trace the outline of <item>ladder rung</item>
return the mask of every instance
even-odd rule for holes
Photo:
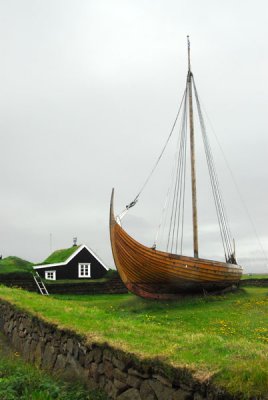
[[[45,286],[43,281],[42,280],[42,279],[38,273],[35,274],[37,275],[33,275],[33,277],[38,288],[40,293],[43,295],[49,295],[49,294]]]

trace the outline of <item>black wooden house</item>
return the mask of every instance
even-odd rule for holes
[[[41,264],[33,267],[35,271],[43,278],[49,280],[57,280],[76,279],[80,280],[87,279],[98,279],[104,277],[108,270],[108,269],[96,254],[86,245],[82,245],[78,246],[74,246],[68,249],[58,250],[53,253]]]

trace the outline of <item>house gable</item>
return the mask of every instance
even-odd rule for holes
[[[34,267],[43,278],[46,271],[56,270],[56,279],[79,279],[79,264],[83,263],[90,264],[91,279],[97,279],[103,277],[106,273],[108,269],[96,254],[86,245],[82,245],[64,262],[49,264],[39,265]]]

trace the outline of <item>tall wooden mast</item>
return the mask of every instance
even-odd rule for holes
[[[193,239],[194,253],[194,257],[198,258],[198,235],[197,212],[196,188],[196,181],[195,158],[195,150],[194,129],[193,112],[192,89],[192,76],[190,58],[190,43],[189,36],[187,36],[188,48],[188,72],[187,83],[188,87],[189,109],[190,131],[190,139],[191,161],[191,169],[192,191],[192,206],[193,228]]]

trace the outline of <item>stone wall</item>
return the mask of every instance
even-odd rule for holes
[[[23,274],[19,273],[12,273],[8,274],[1,274],[0,277],[0,284],[2,284],[9,287],[20,287],[24,289],[29,291],[38,292],[38,289],[36,284],[31,273],[27,273]]]
[[[240,281],[240,286],[250,286],[267,287],[268,285],[268,279],[244,279]]]
[[[50,284],[46,282],[46,286],[49,293],[54,294],[89,294],[87,295],[94,294],[121,294],[128,293],[127,289],[119,277],[115,277],[103,282],[81,282],[81,281],[69,283],[68,282],[64,283],[52,283]]]
[[[107,280],[102,282],[81,282],[81,280],[77,280],[77,282],[67,283],[69,282],[61,283],[51,283],[45,282],[47,289],[50,294],[117,294],[123,294],[128,292],[125,286],[121,280],[119,276]],[[5,275],[0,275],[0,284],[2,284],[11,287],[19,287],[25,290],[36,292],[39,292],[36,284],[31,274],[7,274]]]
[[[85,338],[71,331],[60,329],[55,325],[45,322],[38,318],[30,315],[5,301],[0,301],[0,329],[9,339],[13,347],[19,352],[25,360],[33,363],[37,366],[48,371],[68,379],[84,381],[90,388],[102,388],[111,399],[124,400],[173,400],[232,399],[228,394],[210,384],[208,378],[204,379],[194,377],[187,369],[178,369],[169,366],[157,359],[147,360],[140,360],[135,356],[113,348],[106,344],[88,343]]]

